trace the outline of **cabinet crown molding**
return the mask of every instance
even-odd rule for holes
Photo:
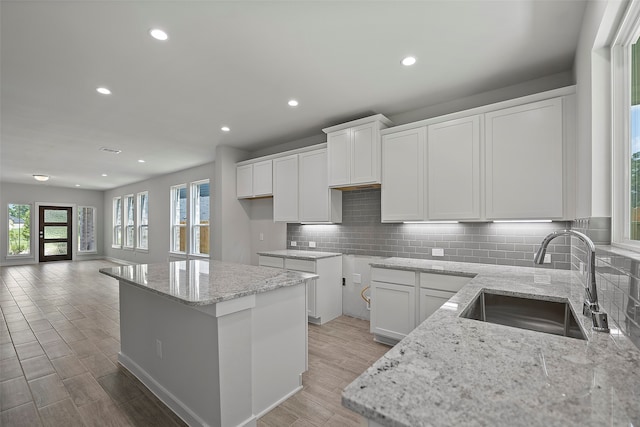
[[[323,132],[327,134],[333,132],[373,122],[378,122],[385,126],[381,126],[383,127],[393,126],[393,122],[391,122],[388,118],[381,114],[377,114],[375,115],[366,117],[348,122],[329,127],[322,129]]]

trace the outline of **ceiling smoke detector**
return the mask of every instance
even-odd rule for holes
[[[99,151],[102,151],[108,153],[115,154],[119,154],[123,151],[122,150],[106,147],[103,147],[99,148]]]

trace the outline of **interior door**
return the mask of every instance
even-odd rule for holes
[[[47,206],[39,206],[39,261],[42,262],[66,260],[72,260],[72,207]]]

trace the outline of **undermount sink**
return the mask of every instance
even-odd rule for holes
[[[513,296],[482,291],[461,314],[460,317],[481,321],[563,336],[584,340],[587,339],[580,327],[578,322],[568,302],[560,302]]]

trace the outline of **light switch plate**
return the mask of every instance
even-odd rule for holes
[[[444,256],[444,249],[442,248],[432,248],[432,256],[436,257],[440,257]]]
[[[296,247],[297,246],[297,242],[295,241],[291,241],[291,245],[292,247]]]
[[[315,248],[316,246],[316,242],[314,241],[310,241],[309,243],[309,247],[311,248]]]
[[[545,254],[544,260],[543,263],[548,264],[546,263],[551,263],[552,259],[551,261],[551,254]]]
[[[354,285],[355,284],[361,284],[361,274],[354,273],[352,276]]]

